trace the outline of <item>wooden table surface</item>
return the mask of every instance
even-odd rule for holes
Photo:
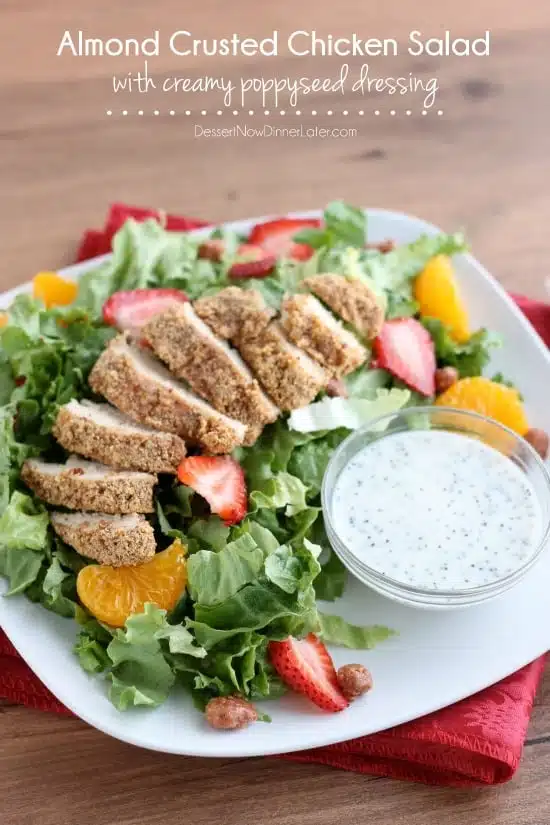
[[[544,295],[550,213],[550,168],[547,46],[550,33],[550,5],[539,0],[481,0],[463,5],[446,0],[419,0],[414,4],[384,4],[384,11],[349,0],[326,6],[309,0],[259,4],[253,0],[228,4],[204,0],[187,9],[179,2],[46,0],[4,0],[0,5],[0,182],[1,289],[30,278],[38,270],[70,263],[82,228],[101,224],[109,201],[123,200],[218,220],[318,206],[333,198],[413,212],[448,229],[465,228],[477,255],[506,286],[539,298]],[[462,791],[430,788],[272,760],[202,760],[147,753],[110,739],[78,721],[4,705],[0,707],[0,819],[3,825],[154,825],[181,821],[295,825],[374,821],[381,825],[482,822],[486,825],[541,825],[546,822],[550,793],[550,678],[546,679],[534,712],[521,769],[512,783],[497,789]],[[203,38],[240,32],[255,37],[304,29],[326,33],[405,38],[413,28],[435,36],[441,19],[455,36],[476,37],[491,29],[492,47],[490,58],[410,57],[368,60],[374,75],[438,75],[441,87],[434,110],[422,117],[420,101],[317,94],[302,103],[302,116],[286,113],[297,123],[354,127],[358,135],[345,139],[238,138],[223,140],[194,138],[193,125],[228,126],[237,121],[256,126],[264,122],[265,115],[215,115],[220,100],[211,94],[189,103],[180,96],[119,97],[110,92],[111,76],[141,66],[141,61],[54,56],[65,28],[82,29],[86,36],[125,37],[186,29]],[[166,52],[149,63],[153,74],[256,76],[276,71],[266,58],[177,58]],[[335,73],[343,59],[282,57],[277,60],[277,74],[323,76]],[[210,111],[206,117],[182,114],[190,105]]]

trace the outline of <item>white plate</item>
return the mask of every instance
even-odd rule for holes
[[[71,652],[77,626],[20,597],[0,600],[0,624],[27,663],[58,699],[85,721],[108,734],[139,746],[170,753],[204,756],[235,757],[275,754],[321,746],[372,733],[419,717],[472,694],[497,681],[546,652],[550,645],[550,600],[548,596],[550,557],[548,553],[519,585],[495,601],[462,610],[443,613],[405,607],[379,597],[351,578],[344,598],[324,608],[359,624],[375,622],[398,629],[400,635],[370,652],[355,652],[336,648],[331,651],[337,665],[352,661],[364,663],[374,672],[375,690],[341,714],[330,715],[316,710],[299,696],[288,696],[279,701],[262,703],[273,719],[272,724],[256,724],[243,731],[226,735],[209,729],[187,695],[176,693],[159,709],[117,712],[107,699],[104,679],[86,675]],[[550,357],[543,343],[496,281],[470,255],[456,258],[456,266],[474,326],[486,326],[504,335],[505,347],[496,354],[490,370],[503,370],[517,385],[526,399],[532,424],[550,430],[548,387],[550,383]],[[369,239],[375,241],[393,237],[398,243],[410,242],[423,233],[436,233],[438,229],[420,220],[398,213],[369,209]],[[76,278],[89,268],[97,265],[97,261],[65,269],[64,275]],[[0,297],[0,307],[6,306],[17,291],[28,291],[28,285]],[[257,219],[227,225],[245,232]],[[302,216],[318,216],[315,211]],[[0,593],[6,588],[0,580]]]

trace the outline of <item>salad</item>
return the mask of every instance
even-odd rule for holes
[[[295,689],[325,711],[340,711],[372,686],[369,672],[352,663],[336,672],[325,644],[366,650],[392,636],[390,627],[353,625],[318,604],[337,601],[345,591],[347,572],[327,541],[320,504],[321,481],[332,451],[349,433],[375,417],[407,406],[433,402],[482,411],[528,435],[519,393],[500,376],[481,376],[498,338],[485,329],[472,331],[453,274],[451,257],[467,249],[462,234],[423,236],[408,245],[369,244],[365,212],[338,201],[328,205],[321,221],[281,219],[256,226],[249,237],[216,229],[207,240],[167,231],[154,221],[128,221],[115,236],[112,257],[73,284],[50,272],[36,277],[33,296],[20,294],[0,320],[0,572],[8,581],[8,596],[19,594],[79,624],[74,654],[87,672],[104,676],[111,701],[119,709],[159,706],[173,689],[186,688],[214,728],[239,728],[256,719],[269,719],[253,705]],[[185,324],[221,358],[232,359],[228,380],[212,379],[214,360],[183,367],[178,324]],[[109,442],[80,447],[78,426],[101,427],[112,435]],[[232,295],[230,311],[207,331],[216,297]],[[159,413],[166,396],[144,397],[154,380],[179,407]],[[232,330],[243,295],[255,311]],[[142,379],[132,388],[118,369],[130,365]],[[239,383],[249,366],[257,377],[241,393]],[[155,372],[151,364],[156,355],[165,363]],[[67,456],[77,452],[102,464]],[[188,429],[183,440],[178,415]],[[278,356],[265,367],[272,349]],[[255,321],[245,335],[246,319]]]

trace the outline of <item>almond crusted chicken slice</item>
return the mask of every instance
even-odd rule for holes
[[[83,556],[114,567],[139,565],[152,559],[155,555],[156,547],[153,529],[144,516],[136,514],[119,516],[102,513],[70,513],[52,512],[50,516],[53,529],[63,540]]]
[[[179,464],[186,454],[185,442],[176,435],[159,431],[147,426],[138,424],[115,408],[107,404],[100,404],[85,400],[81,401],[73,400],[59,409],[53,429],[54,436],[65,449],[115,468],[156,473],[175,473]]]
[[[194,304],[194,309],[196,313],[210,328],[215,334],[224,339],[233,342],[241,335],[253,334],[268,325],[275,313],[266,304],[261,293],[253,289],[248,290],[232,286],[224,289],[213,295],[198,299]]]
[[[379,298],[369,286],[357,278],[351,278],[338,274],[327,273],[309,277],[303,280],[302,284],[333,311],[338,316],[353,327],[367,341],[373,340],[380,332],[384,321],[384,310]]]
[[[153,490],[158,478],[154,475],[140,472],[114,470],[104,465],[72,457],[65,464],[49,463],[39,459],[29,459],[24,463],[21,473],[22,479],[37,496],[52,505],[65,507],[69,509],[91,511],[114,514],[139,513],[153,512]]]
[[[130,343],[125,336],[121,335],[111,341],[90,372],[89,383],[92,389],[134,420],[165,432],[173,433],[212,454],[229,453],[236,447],[243,444],[246,436],[246,425],[219,412],[206,402],[195,395],[182,384],[174,379],[164,366],[144,350]]]
[[[329,376],[319,365],[301,350],[285,338],[279,323],[274,321],[254,334],[240,336],[234,343],[270,397],[280,409],[285,411],[299,408],[310,403],[328,382]]]
[[[229,287],[213,295],[195,301],[194,310],[217,335],[231,341],[250,368],[267,394],[280,410],[289,410],[308,404],[328,382],[329,377],[316,362],[285,338],[279,323],[272,320],[274,313],[266,304],[261,294],[256,289],[247,290],[237,287]]]
[[[172,307],[150,320],[143,330],[143,334],[157,356],[166,363],[171,372],[178,378],[183,379],[195,393],[208,401],[219,411],[246,424],[248,428],[246,443],[254,443],[259,429],[277,418],[279,411],[262,390],[247,366],[236,351],[230,348],[227,343],[216,336],[209,327],[194,311],[189,303]]]
[[[314,296],[306,294],[298,294],[284,298],[281,310],[281,325],[288,338],[296,345],[321,364],[331,376],[341,377],[355,370],[364,363],[367,357],[367,351],[351,332],[350,334]]]

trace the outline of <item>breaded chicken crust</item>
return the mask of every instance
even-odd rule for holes
[[[94,410],[110,410],[109,405],[91,403],[86,407],[76,402],[70,402],[59,410],[52,432],[60,444],[67,450],[118,469],[133,470],[154,473],[175,473],[179,464],[186,454],[185,442],[175,434],[157,431],[147,427],[136,425],[117,410],[113,410],[111,422],[107,417],[98,419],[94,418]],[[117,416],[134,426],[122,426],[117,420]]]
[[[338,316],[353,327],[364,338],[369,341],[376,337],[380,332],[384,321],[384,310],[379,298],[368,285],[356,278],[351,278],[338,274],[327,273],[308,277],[301,283],[322,301]]]
[[[156,475],[142,473],[120,472],[105,468],[108,472],[97,476],[89,474],[79,466],[52,465],[60,467],[60,472],[51,472],[52,466],[37,459],[31,459],[26,461],[21,470],[21,478],[36,495],[49,504],[70,509],[112,514],[149,513],[154,511],[153,492],[157,479]]]
[[[314,361],[298,349],[284,337],[280,326],[277,322],[273,322],[253,335],[241,335],[235,343],[244,360],[248,363],[269,396],[281,410],[297,409],[310,403],[328,382],[329,378],[323,369]]]
[[[229,453],[244,442],[246,431],[245,425],[220,413],[187,391],[172,378],[169,373],[148,354],[128,346],[123,335],[111,341],[101,355],[90,373],[89,382],[91,388],[133,419],[160,430],[173,433],[213,454]]]
[[[104,514],[68,514],[52,512],[50,516],[53,530],[67,543],[83,556],[103,564],[115,567],[139,565],[152,559],[156,551],[156,546],[153,528],[143,516],[125,516],[117,518]]]
[[[201,298],[194,302],[194,309],[197,314],[212,330],[216,334],[222,338],[233,342],[240,336],[253,334],[269,324],[275,314],[266,304],[261,294],[256,290],[252,289],[248,290],[238,287],[228,287],[215,294]]]
[[[153,318],[143,329],[143,334],[157,356],[164,361],[175,376],[186,381],[195,393],[208,401],[219,411],[248,425],[247,442],[254,443],[258,427],[276,420],[279,411],[264,393],[248,368],[235,351],[231,350],[225,342],[217,338],[210,328],[194,312],[189,304],[174,306]]]
[[[364,363],[367,357],[366,350],[353,335],[342,327],[312,295],[298,294],[285,298],[281,310],[281,325],[286,335],[292,342],[322,365],[331,376],[340,377],[352,372]]]

